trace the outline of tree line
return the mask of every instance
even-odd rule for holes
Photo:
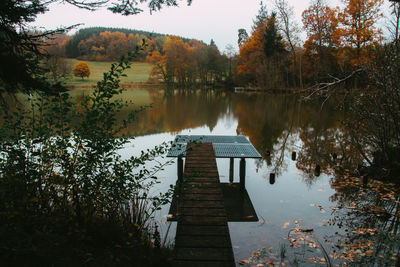
[[[302,14],[303,29],[299,28],[295,23],[293,7],[289,5],[287,0],[273,0],[274,6],[270,12],[267,11],[266,6],[262,3],[250,34],[243,29],[239,29],[238,36],[239,54],[237,58],[237,66],[238,82],[242,84],[248,84],[267,89],[272,88],[299,88],[341,77],[357,71],[361,67],[372,62],[375,56],[377,47],[384,41],[382,31],[377,25],[378,20],[382,17],[383,0],[342,0],[343,8],[331,7],[326,0],[312,0],[309,6]],[[389,18],[390,22],[388,29],[392,34],[391,38],[397,41],[399,37],[399,15],[400,5],[398,1],[393,1],[391,5],[392,16]],[[360,75],[348,80],[347,87],[353,87],[364,86]],[[307,36],[306,40],[303,45],[300,40],[300,30],[304,30]]]
[[[176,84],[183,87],[191,86],[196,84],[200,84],[205,86],[210,85],[218,85],[229,80],[230,73],[228,71],[229,59],[227,55],[222,55],[212,39],[209,45],[197,40],[191,40],[186,43],[179,37],[167,37],[160,51],[154,50],[147,56],[146,61],[154,65],[151,75],[157,79],[162,79],[168,85]]]
[[[82,60],[99,61],[113,61],[118,60],[123,56],[136,51],[140,47],[142,52],[136,55],[135,60],[140,61],[146,61],[154,65],[150,79],[154,81],[162,81],[168,85],[176,84],[181,87],[201,84],[202,85],[215,85],[228,80],[232,75],[232,71],[229,71],[230,57],[222,55],[212,39],[210,45],[198,40],[134,30],[96,27],[78,30],[72,37],[65,34],[59,34],[53,39],[49,40],[49,45],[45,49],[50,56],[46,62],[47,67],[50,71],[54,80],[56,80],[57,74],[63,73],[62,69],[64,65],[62,61],[62,57],[77,58]]]
[[[63,44],[65,51],[65,56],[69,58],[79,58],[87,60],[103,61],[108,60],[119,60],[121,56],[125,55],[129,52],[134,52],[137,46],[142,44],[143,39],[147,40],[147,42],[149,49],[158,49],[162,46],[167,35],[132,29],[118,28],[98,27],[82,28],[72,36]],[[138,55],[141,60],[145,59],[146,55]],[[190,39],[183,38],[186,43]]]

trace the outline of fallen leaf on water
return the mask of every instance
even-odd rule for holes
[[[298,224],[304,219],[298,219],[294,221],[294,224]]]
[[[281,228],[284,229],[286,229],[290,224],[290,220],[287,221],[283,224]]]
[[[238,264],[240,265],[244,265],[249,264],[249,261],[247,260],[241,260],[243,261],[239,261]]]
[[[319,208],[321,213],[325,213],[325,211],[323,207],[321,205],[317,204],[310,204],[310,206],[313,206]]]
[[[333,206],[329,206],[329,209],[333,210],[331,211],[335,211],[339,208],[337,208]]]

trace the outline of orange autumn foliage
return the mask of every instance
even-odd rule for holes
[[[248,41],[244,42],[240,49],[239,57],[240,59],[240,63],[238,66],[238,74],[248,74],[257,73],[256,69],[262,62],[264,58],[263,43],[263,38],[261,30],[261,27],[258,27],[251,35]]]
[[[332,53],[337,46],[338,42],[337,31],[338,23],[336,10],[329,7],[324,0],[315,0],[302,14],[302,21],[308,38],[304,44],[305,49],[304,54],[306,59],[304,62],[304,77],[307,79],[312,79],[330,72],[332,73],[333,65],[335,65]]]
[[[353,48],[355,52],[352,56],[351,62],[353,65],[364,64],[371,61],[371,56],[368,52],[368,48],[374,45],[378,44],[379,40],[381,40],[381,31],[376,27],[376,23],[382,15],[380,8],[383,4],[383,0],[343,0],[345,7],[338,17],[339,21],[343,26],[339,29],[338,33],[342,46]]]
[[[83,78],[85,77],[89,77],[90,75],[90,69],[87,63],[82,61],[76,64],[73,70],[74,74],[74,76]]]
[[[318,0],[302,13],[302,19],[304,27],[307,33],[308,38],[305,44],[305,48],[308,50],[312,50],[316,53],[323,46],[327,47],[331,47],[337,44],[337,37],[335,31],[337,30],[338,22],[335,10],[326,5],[323,1]]]

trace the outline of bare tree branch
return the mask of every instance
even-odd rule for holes
[[[313,96],[318,93],[325,93],[329,91],[329,89],[331,89],[340,84],[341,84],[346,81],[353,77],[358,73],[362,72],[364,70],[361,68],[355,70],[348,75],[343,78],[334,77],[333,75],[329,75],[332,79],[332,81],[328,82],[317,83],[317,84],[302,91],[303,92],[307,92],[311,90],[312,92],[307,96],[303,97],[304,100],[309,100]]]

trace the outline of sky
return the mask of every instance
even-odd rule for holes
[[[113,13],[104,9],[98,10],[93,12],[77,8],[68,4],[57,3],[50,5],[50,11],[39,15],[36,20],[32,25],[36,27],[43,27],[48,30],[63,26],[68,26],[81,23],[84,24],[78,28],[102,26],[134,29],[166,34],[176,35],[187,38],[191,38],[201,40],[209,44],[212,38],[222,53],[229,43],[237,50],[237,37],[238,29],[245,28],[249,34],[260,5],[260,0],[193,0],[192,5],[187,6],[185,1],[179,0],[180,7],[165,7],[160,11],[151,13],[146,8],[143,13],[137,15],[125,16]],[[289,4],[294,7],[296,20],[300,28],[302,27],[301,18],[301,14],[309,5],[309,0],[288,0]],[[273,9],[272,0],[263,0],[269,12]],[[340,0],[328,0],[329,6],[334,7],[340,4]],[[304,40],[305,35],[301,36]]]

